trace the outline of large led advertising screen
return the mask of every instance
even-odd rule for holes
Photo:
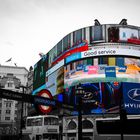
[[[140,59],[136,58],[128,57],[110,57],[104,56],[106,57],[99,57],[95,59],[94,58],[90,58],[81,60],[71,63],[70,63],[65,66],[64,81],[64,88],[66,88],[70,86],[74,86],[79,84],[80,83],[87,83],[106,82],[110,82],[114,81],[123,82],[130,82],[139,83],[140,81]],[[93,63],[95,62],[96,64]],[[97,62],[98,60],[98,64]]]
[[[122,88],[122,84],[123,82],[132,83],[140,83],[140,60],[139,58],[116,56],[117,57],[111,56],[104,56],[100,57],[89,57],[85,59],[79,59],[78,57],[77,61],[73,61],[64,66],[64,85],[67,102],[72,104],[74,105],[78,104],[78,97],[82,98],[83,104],[84,114],[101,113],[117,113],[119,112],[119,108],[121,97],[124,93],[123,92],[124,85]]]
[[[64,67],[62,67],[60,68],[48,76],[46,78],[46,85],[47,91],[48,89],[51,93],[53,97],[54,96],[64,92]]]
[[[89,83],[79,84],[75,86],[68,87],[65,89],[65,93],[67,97],[67,103],[71,104],[75,105],[74,106],[78,104],[79,98],[82,98],[82,105],[83,113],[86,114],[104,113],[118,113],[119,111],[119,106],[122,93],[122,88],[121,83],[117,82],[100,82],[96,83]],[[72,115],[74,112],[73,110]]]

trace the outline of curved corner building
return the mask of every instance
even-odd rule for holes
[[[67,103],[71,104],[76,105],[79,99],[82,97],[84,114],[107,113],[117,113],[119,108],[121,98],[124,103],[124,106],[128,113],[135,114],[140,112],[140,103],[139,105],[140,98],[139,93],[140,95],[140,28],[135,26],[114,24],[105,24],[107,25],[92,26],[86,27],[72,32],[67,35],[61,40],[37,63],[34,68],[34,80],[33,85],[34,89],[33,94],[38,94],[42,89],[46,89],[50,92],[54,99]],[[71,113],[74,114],[75,110]]]

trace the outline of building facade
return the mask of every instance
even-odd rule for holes
[[[139,106],[140,102],[138,95],[134,100],[132,95],[137,92],[139,92],[140,82],[140,27],[129,25],[128,26],[126,21],[119,24],[109,24],[101,25],[97,23],[93,26],[82,28],[74,31],[70,33],[63,38],[45,55],[36,63],[34,67],[33,90],[33,95],[40,95],[40,92],[45,89],[51,96],[45,96],[55,99],[62,103],[72,104],[74,107],[78,105],[80,99],[82,99],[82,112],[85,117],[83,115],[83,136],[86,139],[94,139],[94,116],[102,114],[115,114],[119,115],[119,112],[122,101],[125,109],[128,114],[140,114]],[[66,111],[69,113],[69,117],[63,117],[63,130],[62,134],[64,139],[69,139],[74,140],[78,138],[77,133],[77,116],[78,114],[76,108],[72,111]],[[60,108],[55,108],[51,109],[46,108],[42,113],[52,114],[53,112],[57,112]],[[61,115],[63,116],[66,112],[64,111]]]
[[[31,95],[33,91],[33,75],[34,73],[32,65],[29,69],[28,76],[27,75],[28,80],[27,85],[28,89],[27,87],[27,92],[26,93]],[[27,105],[26,106],[25,108],[27,108],[27,113],[28,115],[26,116],[30,116],[37,115],[37,113],[35,109],[32,104],[27,103],[23,103]]]
[[[20,119],[20,110],[21,110],[20,106],[21,103],[17,101],[6,99],[1,98],[0,101],[0,134],[3,135],[10,135],[14,134],[15,135],[19,133],[20,123],[19,125]],[[6,89],[18,92],[22,92],[22,90],[20,86],[22,85],[26,86],[27,82],[27,77],[28,71],[25,67],[21,67],[5,66],[0,65],[0,88]]]

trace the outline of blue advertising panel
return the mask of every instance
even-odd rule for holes
[[[116,60],[116,66],[120,66],[118,67],[123,66],[124,66],[125,62],[125,59],[122,57],[117,57]]]
[[[116,77],[116,68],[112,66],[110,66],[112,67],[108,66],[106,67],[105,68],[105,73],[106,77]]]
[[[123,93],[124,107],[126,110],[127,114],[140,114],[140,83],[123,83]]]
[[[79,71],[83,70],[84,66],[83,64],[80,64],[76,66],[76,70]]]
[[[118,72],[126,72],[127,66],[120,66],[118,70]]]
[[[81,58],[81,53],[76,53],[72,55],[71,55],[66,58],[66,63],[68,63],[72,61],[77,60]]]
[[[69,87],[65,89],[65,101],[69,104],[73,104],[71,105],[76,106],[78,103],[80,97],[82,100],[83,115],[84,114],[92,114],[109,113],[119,113],[119,108],[120,100],[122,93],[122,88],[121,83],[117,82],[100,82],[96,83],[89,83],[81,84],[74,86]],[[76,115],[74,111],[71,115]]]

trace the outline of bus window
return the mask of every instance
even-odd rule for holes
[[[27,119],[27,126],[32,126],[33,122],[34,119]]]
[[[42,126],[43,118],[30,118],[28,119],[27,120],[27,126]]]
[[[58,125],[58,118],[49,117],[45,117],[44,120],[44,125]]]
[[[38,118],[36,119],[35,120],[35,126],[42,126],[43,118]]]

